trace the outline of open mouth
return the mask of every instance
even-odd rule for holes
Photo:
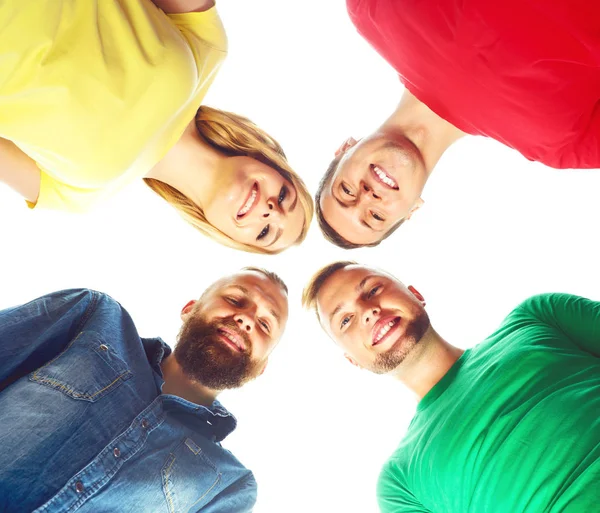
[[[387,187],[395,190],[399,189],[398,185],[394,179],[381,167],[377,165],[371,165],[371,171],[377,181],[378,181]]]
[[[244,352],[246,348],[242,337],[237,333],[233,330],[226,327],[222,327],[217,330],[221,338],[224,342],[235,350],[239,352]]]
[[[248,214],[254,207],[258,202],[260,196],[258,184],[259,183],[255,182],[252,187],[244,203],[237,213],[237,219],[241,218]]]
[[[376,346],[382,343],[394,332],[395,332],[399,324],[401,317],[386,317],[386,318],[379,320],[375,325],[373,329],[372,336],[372,346]]]

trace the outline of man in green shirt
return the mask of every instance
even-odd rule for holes
[[[304,290],[303,304],[314,308],[323,328],[342,349],[351,363],[376,373],[390,375],[408,386],[419,398],[417,411],[402,442],[381,470],[377,493],[380,507],[383,513],[591,513],[600,511],[600,303],[567,294],[545,294],[530,298],[514,309],[494,333],[474,348],[463,350],[448,344],[431,326],[422,295],[413,287],[407,287],[387,273],[350,262],[336,262],[319,271]],[[473,307],[469,306],[468,315],[474,315]]]

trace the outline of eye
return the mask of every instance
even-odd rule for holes
[[[344,193],[348,195],[353,197],[354,196],[349,188],[342,182],[341,185],[341,187]]]
[[[376,213],[375,212],[371,212],[372,217],[377,220],[380,221],[384,221],[385,219],[380,216]]]
[[[340,325],[340,329],[342,329],[349,324],[352,319],[352,316],[348,315],[349,316],[345,316],[341,321]]]
[[[283,201],[284,201],[288,194],[288,190],[286,186],[283,186],[280,191],[278,199],[278,204],[281,205]]]
[[[258,235],[256,240],[260,240],[264,238],[268,234],[270,229],[270,225],[267,225]]]
[[[368,292],[367,297],[368,298],[370,298],[374,296],[381,288],[379,285],[374,287]]]
[[[259,323],[263,328],[266,332],[268,334],[270,334],[270,328],[269,324],[265,321],[261,319],[260,318]]]
[[[235,306],[241,306],[241,301],[233,297],[225,297],[225,300],[231,304]]]

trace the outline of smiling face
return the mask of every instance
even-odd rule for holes
[[[190,301],[182,311],[183,324],[174,354],[186,375],[208,387],[217,390],[238,387],[261,374],[266,366],[269,356],[283,333],[288,316],[287,295],[280,285],[264,274],[256,271],[244,271],[219,281],[210,287],[198,301]]]
[[[305,221],[305,215],[298,199],[298,194],[293,184],[287,180],[276,170],[250,157],[239,156],[228,158],[219,182],[215,187],[215,194],[204,207],[204,213],[207,221],[232,239],[248,245],[264,248],[269,252],[275,252],[293,245],[301,234]]]
[[[385,374],[398,368],[415,349],[429,328],[430,324],[422,296],[413,288],[408,288],[390,275],[360,265],[349,265],[337,271],[326,279],[316,297],[316,304],[321,324],[325,330],[345,352],[347,358],[354,364],[378,374]]]
[[[338,234],[351,243],[365,245],[379,242],[390,229],[403,219],[407,219],[422,203],[420,197],[427,178],[427,174],[421,153],[412,142],[402,135],[376,133],[359,141],[349,140],[338,150],[343,154],[330,180],[325,184],[320,199],[320,206],[325,220]]]

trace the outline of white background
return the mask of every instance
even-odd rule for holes
[[[300,310],[301,288],[316,269],[334,260],[349,258],[386,269],[424,293],[433,325],[449,342],[464,348],[475,345],[494,329],[511,308],[527,296],[543,291],[563,291],[600,299],[600,282],[597,271],[600,174],[596,171],[557,171],[529,161],[494,141],[471,137],[460,141],[443,157],[424,193],[425,206],[392,237],[377,248],[347,252],[327,244],[314,224],[305,243],[278,256],[253,256],[221,247],[196,233],[140,182],[87,216],[28,210],[15,194],[0,187],[0,309],[55,290],[74,287],[94,288],[112,294],[132,315],[142,336],[161,336],[171,345],[179,328],[179,311],[188,299],[196,298],[215,278],[248,265],[260,265],[280,273],[290,288],[291,313],[287,330],[264,376],[244,389],[223,394],[220,399],[238,417],[239,427],[224,444],[255,472],[259,485],[258,513],[333,512],[376,512],[375,487],[379,468],[401,438],[415,409],[415,400],[398,383],[354,369],[319,328],[313,315]],[[316,2],[220,0],[219,8],[229,35],[230,55],[204,103],[248,115],[280,140],[292,163],[313,192],[335,149],[347,136],[361,137],[383,121],[399,101],[402,89],[392,69],[356,34],[346,14],[343,0]]]

